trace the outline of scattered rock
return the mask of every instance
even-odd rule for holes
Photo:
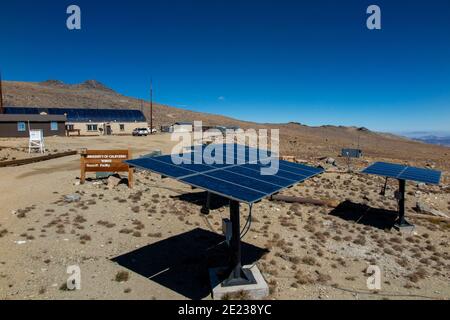
[[[111,176],[108,178],[108,182],[107,184],[109,189],[113,189],[119,185],[121,181],[121,179],[117,177],[113,176]]]
[[[325,160],[326,163],[331,165],[336,166],[336,160],[333,158],[330,157]]]
[[[65,201],[70,203],[72,202],[76,202],[80,201],[81,198],[79,194],[73,194],[69,195],[66,195],[64,198]]]
[[[444,213],[441,212],[432,208],[427,204],[420,201],[417,201],[416,206],[416,211],[420,213],[429,214],[442,217],[449,218],[449,216]]]

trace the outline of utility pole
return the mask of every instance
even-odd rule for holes
[[[150,134],[153,135],[153,82],[151,78],[150,91]]]
[[[0,114],[3,114],[4,113],[3,100],[2,84],[2,80],[1,71],[0,73]]]

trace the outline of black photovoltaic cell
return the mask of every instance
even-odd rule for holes
[[[428,169],[419,168],[396,164],[381,162],[377,162],[362,171],[362,173],[376,175],[398,179],[403,180],[408,180],[430,184],[440,184],[441,173],[440,171]]]
[[[130,165],[172,178],[192,186],[200,188],[231,199],[247,203],[253,203],[323,172],[323,169],[316,168],[284,161],[279,161],[279,169],[277,173],[272,175],[262,175],[261,169],[269,166],[267,153],[258,151],[258,155],[255,159],[251,154],[254,149],[234,145],[233,151],[245,150],[245,153],[231,155],[227,154],[225,144],[220,158],[224,163],[211,163],[212,157],[219,156],[213,152],[209,158],[201,158],[202,163],[175,164],[171,156],[164,156],[152,158],[144,158],[125,161]],[[181,156],[194,162],[196,152],[203,154],[205,147]],[[226,163],[231,158],[233,163]],[[237,162],[238,159],[246,161]]]

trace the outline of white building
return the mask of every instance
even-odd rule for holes
[[[194,128],[194,126],[192,122],[176,122],[178,123],[174,123],[170,128],[169,132],[172,133],[188,133],[193,132]]]

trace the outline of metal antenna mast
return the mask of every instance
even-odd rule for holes
[[[0,114],[3,114],[4,112],[3,103],[3,99],[2,84],[2,80],[1,71],[0,74]]]
[[[150,91],[150,134],[153,135],[153,81],[151,78]]]

